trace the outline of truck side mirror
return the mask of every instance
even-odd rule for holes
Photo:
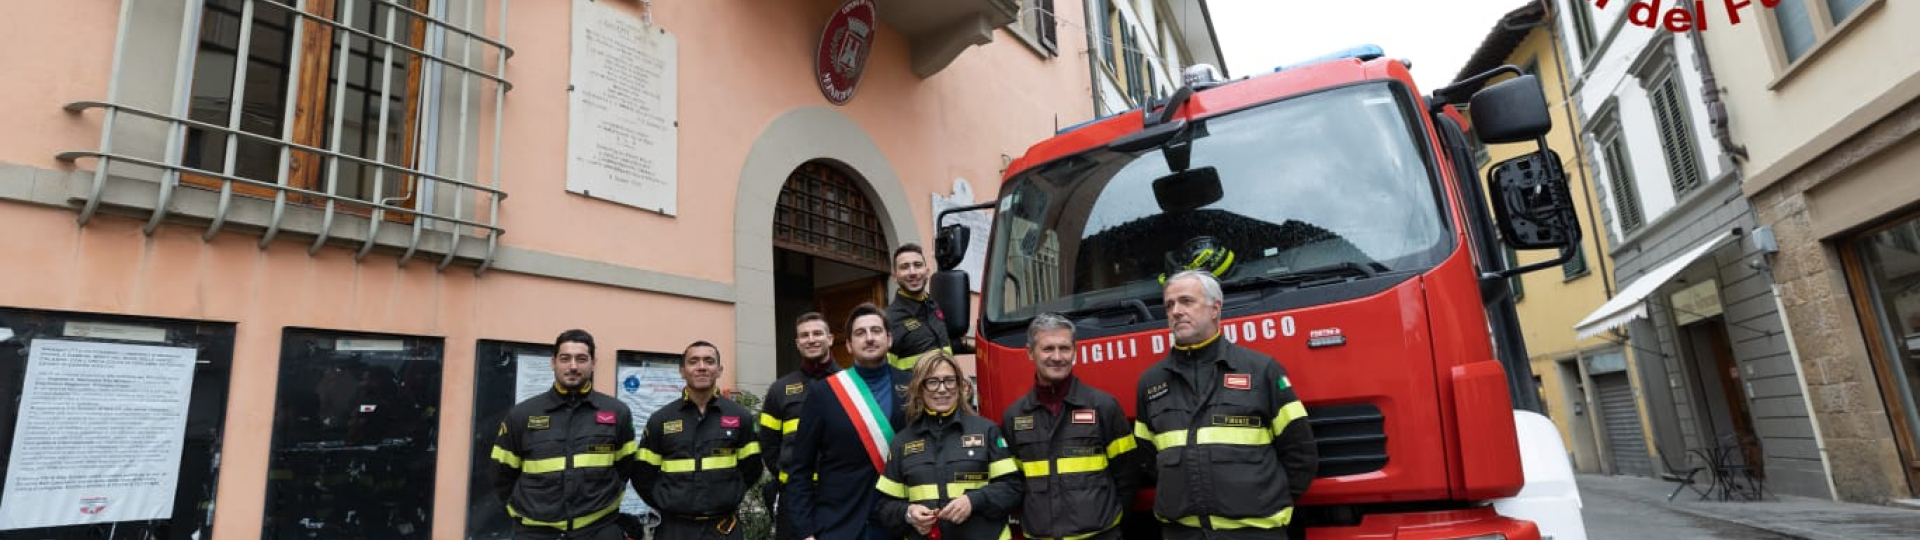
[[[1503,161],[1492,167],[1489,174],[1489,194],[1503,243],[1515,249],[1565,248],[1579,244],[1581,234],[1566,177],[1557,154],[1550,150],[1543,150]]]
[[[970,278],[966,271],[955,269],[943,269],[934,274],[929,284],[931,297],[942,312],[944,323],[956,354],[972,353],[962,346],[962,336],[968,334],[971,303]]]
[[[1471,117],[1473,130],[1483,142],[1490,144],[1521,142],[1544,137],[1552,128],[1551,118],[1538,79],[1532,75],[1522,75],[1485,87],[1471,97],[1468,111]]]
[[[940,227],[934,241],[935,259],[939,270],[952,270],[957,268],[964,259],[970,239],[970,229],[960,224],[954,224]]]

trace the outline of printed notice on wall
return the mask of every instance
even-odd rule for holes
[[[523,402],[548,390],[554,384],[555,378],[553,373],[552,358],[547,356],[533,355],[518,355],[516,359],[516,392],[515,403]]]
[[[31,343],[4,491],[0,498],[0,530],[171,518],[184,437],[196,352],[190,348],[39,339]]]
[[[975,292],[981,291],[990,226],[991,214],[987,211],[958,212],[940,220],[939,213],[951,208],[976,204],[972,186],[963,177],[953,180],[951,196],[943,196],[937,193],[932,195],[932,208],[936,221],[936,236],[940,225],[962,225],[970,230],[968,247],[958,269],[968,272],[971,290]],[[933,252],[927,252],[929,265],[937,265]]]
[[[625,11],[602,2],[573,0],[570,82],[567,179],[566,190],[669,215],[677,213],[677,38]]]
[[[636,436],[644,432],[646,422],[655,411],[680,397],[684,382],[675,364],[656,364],[641,366],[621,364],[617,371],[617,398],[627,405],[632,413]],[[632,515],[640,515],[651,511],[629,485],[619,512]]]

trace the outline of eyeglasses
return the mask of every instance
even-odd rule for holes
[[[923,387],[928,390],[952,389],[958,387],[959,379],[949,377],[948,378],[926,379],[923,382]]]

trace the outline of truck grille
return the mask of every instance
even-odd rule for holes
[[[1308,414],[1319,454],[1318,477],[1332,477],[1376,471],[1384,467],[1388,460],[1383,414],[1376,406],[1365,404],[1308,407]]]

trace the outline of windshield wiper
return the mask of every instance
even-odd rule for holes
[[[1125,324],[1129,324],[1154,320],[1154,317],[1145,300],[1138,298],[1131,298],[1104,305],[1088,307],[1069,311],[1063,315],[1078,322],[1084,319],[1101,317],[1109,315],[1126,313],[1134,316]]]
[[[1258,275],[1234,279],[1222,284],[1224,288],[1239,289],[1267,285],[1277,285],[1298,288],[1308,288],[1374,277],[1389,268],[1377,262],[1359,263],[1347,261],[1273,275]]]

